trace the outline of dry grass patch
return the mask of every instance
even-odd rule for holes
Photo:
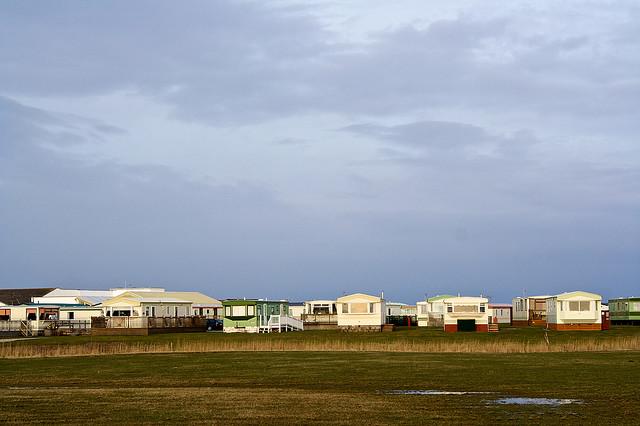
[[[388,337],[332,334],[320,335],[316,333],[299,333],[295,338],[283,337],[279,335],[257,335],[237,337],[226,335],[221,335],[208,339],[177,336],[172,339],[155,340],[152,335],[143,340],[138,339],[132,340],[122,337],[109,341],[81,341],[77,344],[53,344],[36,341],[29,345],[22,342],[9,342],[0,345],[0,358],[44,357],[160,353],[240,352],[389,352],[412,353],[523,353],[640,351],[640,334],[616,336],[611,337],[601,333],[580,335],[569,338],[556,338],[557,334],[548,343],[543,339],[517,339],[518,335],[498,336],[489,339],[485,336],[473,335],[462,339],[457,336],[434,338],[408,338],[404,335]]]

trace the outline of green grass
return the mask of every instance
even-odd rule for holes
[[[229,353],[157,354],[25,359],[0,359],[0,374],[3,390],[0,394],[0,423],[46,423],[92,424],[177,422],[182,423],[235,423],[270,424],[311,423],[373,424],[425,424],[431,422],[449,424],[492,423],[599,424],[614,420],[618,424],[637,424],[640,419],[640,352],[504,354],[441,354],[365,352],[238,352]],[[501,396],[519,396],[582,399],[584,404],[554,407],[491,405],[489,401]],[[493,392],[489,394],[424,396],[383,394],[392,389],[428,389]]]

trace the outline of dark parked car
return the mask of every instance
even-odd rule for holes
[[[207,331],[218,331],[223,329],[223,321],[220,319],[207,319]]]

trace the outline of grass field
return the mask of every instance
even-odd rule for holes
[[[222,353],[154,354],[22,359],[0,359],[0,373],[3,390],[0,394],[0,423],[42,423],[93,424],[177,422],[185,424],[212,423],[290,424],[295,423],[381,424],[424,424],[431,422],[450,424],[528,423],[533,424],[601,424],[613,421],[617,424],[637,424],[640,417],[640,352],[501,354],[441,354],[362,352],[227,352]],[[504,396],[562,398],[580,399],[584,403],[558,406],[524,406],[491,404],[494,399]],[[391,395],[384,392],[397,389],[491,392],[486,394],[451,395]]]
[[[546,341],[543,328],[504,328],[498,333],[444,333],[441,329],[415,328],[401,329],[392,333],[344,333],[337,331],[306,331],[301,333],[243,334],[199,333],[140,336],[74,336],[43,338],[0,344],[0,357],[80,356],[84,355],[177,352],[267,351],[344,351],[441,353],[446,352],[483,353],[526,353],[640,350],[640,327],[615,327],[611,330],[600,332],[549,332]]]

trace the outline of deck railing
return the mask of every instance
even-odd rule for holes
[[[337,314],[301,314],[301,320],[306,323],[323,323],[327,324],[329,323],[333,323],[337,324],[338,320]]]
[[[21,323],[23,323],[19,320],[4,320],[0,321],[0,332],[19,332],[21,329]]]
[[[193,316],[191,317],[92,317],[92,328],[201,328],[206,329],[207,317]]]
[[[271,315],[268,320],[266,325],[261,325],[260,328],[267,332],[278,331],[278,332],[285,331],[301,331],[304,329],[304,325],[303,321],[297,319],[292,317],[281,315]]]

